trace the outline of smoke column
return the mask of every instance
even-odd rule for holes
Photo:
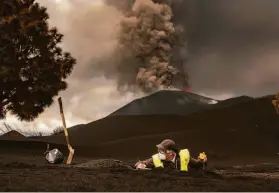
[[[232,95],[251,95],[258,96],[277,92],[279,85],[278,79],[279,73],[279,67],[278,63],[279,59],[279,14],[278,10],[279,0],[170,0],[173,16],[173,22],[175,26],[182,25],[185,32],[183,36],[187,45],[187,50],[183,49],[185,59],[184,68],[189,75],[191,86],[193,92],[215,95],[220,95],[220,93],[229,93]],[[127,10],[129,1],[111,0],[106,0],[106,2],[124,12]],[[154,2],[162,2],[162,0],[154,0]]]
[[[178,49],[185,49],[183,43],[181,36],[183,31],[179,26],[174,26],[172,21],[173,17],[172,9],[167,1],[162,1],[155,3],[151,0],[137,0],[124,8],[128,9],[120,23],[117,35],[118,46],[117,46],[111,59],[112,61],[107,60],[98,66],[94,66],[101,72],[104,72],[108,79],[117,79],[119,90],[123,92],[130,91],[136,92],[138,90],[146,92],[152,92],[161,89],[167,89],[173,87],[180,89],[184,89],[188,85],[187,74],[184,69],[184,61],[179,59]],[[172,80],[177,80],[176,82]]]

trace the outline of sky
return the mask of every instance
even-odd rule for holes
[[[192,0],[176,1],[183,5],[176,6],[175,17],[185,26],[190,28],[189,35],[189,48],[190,52],[187,65],[193,92],[217,99],[224,99],[241,95],[260,96],[277,92],[279,69],[278,60],[279,43],[278,39],[279,19],[276,7],[279,1],[266,0],[267,4],[261,4],[265,1],[254,0],[253,7],[250,0],[238,0],[230,1],[210,0],[211,4],[203,3],[204,7],[192,6],[193,10],[204,10],[202,11],[192,11],[186,20],[177,18],[184,12],[184,3]],[[110,80],[94,71],[94,65],[98,65],[103,58],[110,57],[117,43],[116,38],[116,31],[119,22],[122,18],[122,13],[114,7],[106,5],[100,0],[35,0],[47,8],[50,15],[50,25],[58,27],[59,31],[65,35],[62,46],[65,51],[71,52],[73,56],[77,58],[77,64],[72,74],[68,79],[69,86],[67,90],[60,93],[63,100],[65,116],[68,127],[78,124],[90,122],[101,118],[107,115],[135,99],[144,96],[143,92],[136,94],[131,93],[121,94],[117,91],[117,84],[114,80]],[[32,123],[20,122],[13,116],[8,115],[6,119],[1,121],[7,123],[16,128],[24,130],[47,133],[51,133],[54,128],[61,125],[58,103],[56,102]]]
[[[62,46],[65,51],[70,51],[74,57],[76,57],[78,62],[74,70],[73,74],[69,77],[68,82],[69,86],[67,90],[60,93],[62,97],[66,121],[68,127],[78,124],[88,122],[99,119],[111,113],[127,103],[140,96],[129,93],[121,96],[117,91],[115,82],[107,79],[101,75],[97,77],[90,78],[90,76],[84,79],[83,75],[86,71],[90,61],[93,58],[98,58],[110,52],[114,48],[115,44],[114,30],[120,18],[121,14],[115,9],[103,5],[102,1],[94,0],[93,1],[87,0],[70,1],[64,0],[57,1],[55,0],[36,0],[42,5],[47,7],[50,15],[50,24],[59,28],[60,32],[65,35],[64,42]],[[30,123],[18,121],[13,115],[8,115],[6,119],[1,121],[9,124],[13,127],[21,130],[47,133],[51,133],[54,128],[62,125],[59,111],[59,107],[56,101],[56,102],[34,121]],[[74,6],[80,6],[80,11],[73,12]],[[91,26],[98,26],[97,30],[91,30]],[[89,22],[84,26],[85,20]]]

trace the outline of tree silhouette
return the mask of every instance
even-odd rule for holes
[[[41,6],[33,0],[1,0],[0,3],[0,106],[0,119],[5,117],[8,111],[18,117],[19,120],[32,121],[49,106],[53,103],[53,97],[57,95],[59,91],[65,90],[67,87],[65,80],[71,73],[76,61],[69,53],[63,52],[60,45],[63,35],[58,32],[57,28],[50,28],[47,21],[49,18],[46,8]]]

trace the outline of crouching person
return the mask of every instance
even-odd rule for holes
[[[186,172],[188,172],[189,167],[191,168],[200,169],[204,168],[207,164],[207,157],[205,153],[201,153],[197,159],[192,158],[188,149],[178,149],[174,141],[169,139],[166,139],[159,144],[157,145],[158,151],[158,153],[153,155],[151,158],[146,160],[137,162],[134,166],[138,169],[155,168],[171,168]]]

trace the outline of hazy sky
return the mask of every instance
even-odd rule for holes
[[[65,35],[63,46],[65,50],[69,51],[76,57],[78,62],[73,74],[68,79],[69,86],[67,90],[60,93],[62,97],[67,125],[70,126],[81,123],[84,123],[101,118],[129,102],[133,100],[136,96],[130,93],[126,95],[120,95],[117,91],[115,81],[108,80],[101,75],[100,76],[92,75],[92,77],[86,72],[90,67],[92,59],[96,59],[104,57],[110,54],[116,43],[114,31],[117,25],[121,15],[117,10],[111,7],[103,6],[102,1],[92,0],[65,1],[45,0],[36,0],[42,5],[47,7],[50,15],[50,24],[58,27],[60,31]],[[37,119],[31,123],[20,122],[13,116],[8,116],[7,119],[2,121],[13,125],[13,126],[27,130],[32,130],[36,128],[40,131],[47,132],[51,132],[53,127],[61,125],[58,103],[56,102]],[[78,10],[72,11],[76,6],[80,6]]]
[[[279,71],[279,53],[279,14],[278,9],[279,1],[269,0],[223,0],[223,4],[220,0],[203,0],[204,4],[194,3],[193,11],[185,25],[193,29],[189,35],[189,60],[187,66],[192,86],[192,91],[218,99],[222,99],[237,95],[249,94],[258,96],[276,92],[279,87],[278,79]],[[136,98],[143,96],[130,93],[123,95],[118,94],[115,81],[106,79],[102,74],[97,74],[92,68],[105,58],[110,57],[116,44],[116,29],[122,15],[116,8],[103,4],[101,0],[36,0],[42,5],[47,7],[50,15],[50,25],[57,26],[64,35],[63,49],[70,52],[76,57],[78,62],[74,71],[68,80],[69,88],[60,94],[63,98],[65,114],[68,126],[93,121],[108,114]],[[60,116],[58,106],[56,102],[32,123],[20,123],[14,116],[9,116],[4,121],[17,127],[29,130],[36,128],[40,131],[51,132],[54,127],[61,125]],[[194,0],[177,1],[182,5],[176,7],[176,18],[184,12],[184,2],[190,2]],[[187,20],[181,19],[181,24]],[[265,4],[261,2],[270,2]]]

